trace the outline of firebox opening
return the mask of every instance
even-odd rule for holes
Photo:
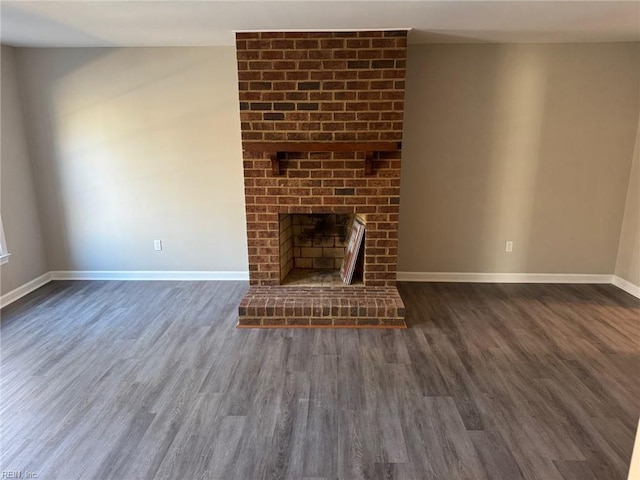
[[[315,286],[344,285],[340,277],[340,269],[342,265],[351,227],[356,215],[346,214],[280,214],[280,283],[284,285]],[[362,284],[363,275],[364,243],[360,251],[352,284]]]

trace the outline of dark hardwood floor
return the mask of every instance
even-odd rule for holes
[[[640,301],[611,286],[561,285],[400,284],[410,326],[408,330],[238,330],[236,308],[247,284],[239,282],[53,282],[1,311],[1,470],[37,474],[39,479],[361,479],[613,480],[626,478],[640,406]]]

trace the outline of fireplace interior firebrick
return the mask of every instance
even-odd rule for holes
[[[310,213],[312,214],[280,214],[279,218],[280,236],[280,277],[282,285],[311,286],[339,286],[344,285],[339,273],[343,262],[350,229],[356,215],[347,214]],[[364,246],[359,253],[354,277],[350,285],[361,285],[363,282]],[[366,217],[361,215],[357,215],[362,222]]]

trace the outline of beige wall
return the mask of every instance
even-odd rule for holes
[[[15,49],[2,45],[0,60],[1,75],[0,172],[0,208],[8,249],[11,254],[10,261],[1,266],[0,294],[5,294],[47,272],[48,266],[45,257],[32,172],[27,145],[20,92],[16,75],[15,60]]]
[[[639,113],[640,49],[639,44],[585,44],[577,45],[438,45],[409,47],[401,204],[399,266],[400,271],[571,273],[613,273],[620,242],[619,272],[624,259],[630,220],[626,220],[622,242],[620,237]],[[247,265],[235,59],[234,48],[24,49],[18,52],[36,180],[48,256],[51,270],[215,270],[246,271]],[[153,252],[152,239],[164,240],[164,252]],[[514,253],[504,253],[504,241],[514,240]]]
[[[26,102],[31,142],[48,256],[52,270],[152,270],[247,271],[247,257],[237,85],[234,48],[25,49],[20,51],[19,61]],[[163,252],[153,251],[153,239],[163,240]]]
[[[399,271],[565,273],[611,274],[614,269],[638,118],[640,44],[621,44],[521,45],[448,45],[414,46],[409,51],[401,199]],[[515,241],[513,254],[504,253],[506,240]]]
[[[637,286],[640,286],[640,121],[637,133],[631,173],[627,194],[623,222],[620,236],[620,240],[615,272],[616,275]]]

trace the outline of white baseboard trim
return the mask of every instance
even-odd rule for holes
[[[209,281],[213,280],[226,281],[249,281],[249,271],[51,271],[52,280],[106,280],[139,281]]]
[[[50,271],[5,294],[0,297],[0,309],[12,303],[48,283],[53,279]]]
[[[632,295],[640,299],[640,286],[634,284],[616,275],[613,275],[611,283],[619,288]]]
[[[608,284],[612,283],[612,275],[606,274],[550,274],[528,273],[482,273],[460,272],[398,272],[397,277],[398,281],[415,282],[457,282],[480,283],[571,283],[594,284]]]
[[[0,309],[19,299],[53,280],[75,280],[170,281],[249,281],[249,271],[50,271],[0,297]],[[519,273],[476,273],[454,272],[397,272],[397,281],[414,282],[457,282],[480,283],[571,283],[594,284],[611,284],[640,299],[640,287],[615,275],[601,274],[541,274]]]

